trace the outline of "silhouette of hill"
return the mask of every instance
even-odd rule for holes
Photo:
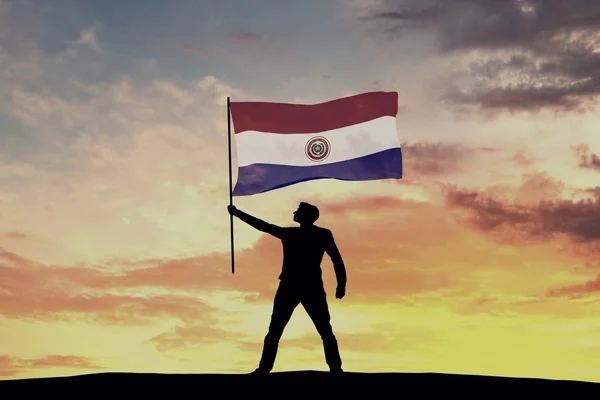
[[[153,374],[131,373],[102,373],[67,377],[9,380],[0,382],[0,391],[4,398],[18,398],[5,395],[10,394],[22,397],[30,393],[67,395],[74,394],[85,396],[102,394],[113,398],[122,395],[133,396],[154,396],[179,398],[192,396],[201,398],[205,396],[217,397],[229,394],[239,394],[247,398],[262,397],[269,386],[277,388],[277,392],[269,392],[278,397],[289,397],[304,392],[317,398],[333,396],[355,396],[359,392],[367,392],[379,398],[389,395],[408,398],[438,395],[449,396],[458,395],[462,398],[478,398],[487,397],[491,394],[513,396],[520,398],[529,395],[539,398],[549,395],[556,397],[563,393],[569,397],[597,393],[600,389],[600,383],[538,379],[428,373],[360,373],[346,372],[338,376],[318,371],[296,371],[292,372],[277,372],[265,377],[258,377],[242,374]]]

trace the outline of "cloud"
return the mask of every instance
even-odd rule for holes
[[[529,176],[514,193],[519,207],[513,209],[510,203],[501,197],[494,204],[484,201],[491,194],[454,190],[455,204],[449,209],[439,205],[407,200],[397,196],[365,196],[336,201],[317,199],[313,201],[321,210],[324,226],[332,229],[348,271],[347,297],[341,303],[341,307],[395,302],[410,307],[422,301],[438,301],[442,297],[448,305],[456,300],[456,293],[484,285],[491,291],[515,286],[506,268],[520,268],[523,263],[546,263],[544,268],[563,268],[564,262],[552,246],[528,250],[525,241],[517,241],[516,246],[500,246],[478,230],[495,231],[503,224],[513,227],[521,223],[527,236],[539,226],[560,229],[534,214],[548,197],[555,200],[563,194],[562,186],[542,174]],[[180,320],[171,330],[152,337],[149,342],[162,352],[205,345],[222,341],[235,342],[243,348],[259,342],[223,326],[221,316],[230,312],[221,302],[218,311],[203,299],[206,294],[224,292],[235,293],[236,300],[248,307],[271,304],[278,281],[282,257],[281,242],[264,234],[252,248],[236,251],[236,274],[231,276],[229,252],[223,252],[184,258],[135,260],[114,259],[103,264],[74,266],[54,266],[36,262],[8,251],[0,253],[0,312],[10,317],[43,320],[69,320],[86,319],[109,324],[140,324],[174,317]],[[477,231],[461,224],[456,209],[467,210],[469,215],[491,220],[493,224],[476,225]],[[518,283],[520,290],[543,290],[557,282],[544,275],[531,282]],[[322,266],[326,289],[330,294],[336,284],[329,258],[325,256]],[[495,303],[490,306],[479,305],[477,309],[510,307]],[[348,338],[348,345],[359,346],[360,338]],[[256,215],[269,221],[269,215]],[[487,280],[497,276],[507,279]]]
[[[236,42],[246,44],[255,43],[260,41],[264,38],[262,36],[256,33],[249,32],[243,31],[239,31],[237,32],[231,33],[229,36],[230,39]]]
[[[81,369],[102,369],[102,367],[96,365],[86,358],[78,356],[52,355],[48,355],[42,358],[30,359],[21,358],[4,355],[0,355],[0,376],[13,376],[25,372],[42,368],[50,368],[55,367]]]
[[[565,193],[565,187],[564,183],[555,180],[545,173],[524,174],[522,184],[515,191],[515,200],[522,204],[534,204],[542,202],[551,201],[558,199]]]
[[[600,292],[600,274],[594,279],[586,282],[582,284],[566,286],[561,288],[556,289],[552,289],[548,291],[548,296],[553,297],[565,297],[576,298],[591,294],[598,293]]]
[[[473,221],[477,227],[483,230],[491,230],[503,224],[522,224],[533,223],[533,217],[524,206],[516,206],[512,207],[504,204],[500,201],[490,198],[479,192],[462,189],[452,188],[447,191],[446,197],[448,205],[466,208],[472,210],[475,215]]]
[[[572,149],[577,157],[579,158],[579,167],[586,169],[591,169],[600,172],[600,156],[591,152],[589,145],[581,144],[576,146],[572,146]]]
[[[547,108],[562,110],[583,109],[600,91],[598,68],[600,61],[597,50],[600,43],[600,6],[595,0],[576,0],[567,2],[560,0],[522,0],[508,1],[486,0],[389,0],[371,8],[366,23],[377,23],[377,29],[389,39],[395,40],[416,27],[437,31],[440,53],[449,63],[443,68],[452,67],[452,75],[444,78],[447,83],[441,95],[450,106],[475,106],[486,109],[526,111]]]
[[[102,48],[99,41],[97,37],[96,30],[93,28],[86,28],[81,31],[78,39],[73,41],[69,41],[70,47],[67,51],[67,55],[75,55],[80,47],[88,47],[92,49],[97,52],[102,52]]]
[[[222,342],[224,341],[235,342],[239,341],[241,337],[246,336],[243,334],[229,331],[205,325],[191,325],[187,326],[176,326],[169,331],[160,334],[150,339],[149,342],[155,344],[159,352],[167,352],[173,349],[184,349],[190,346],[201,345]]]
[[[147,266],[123,271],[116,276],[112,274],[99,275],[93,280],[79,281],[91,288],[167,288],[178,289],[192,292],[196,291],[233,290],[252,293],[258,290],[264,290],[275,284],[275,279],[265,283],[265,276],[273,275],[278,266],[281,255],[281,246],[276,239],[263,235],[252,249],[236,251],[235,259],[237,265],[235,278],[232,282],[229,253],[215,253],[206,255],[183,258],[163,259],[148,262]],[[256,273],[255,266],[261,266],[261,274]]]
[[[496,150],[489,148],[471,148],[462,144],[442,142],[415,142],[415,143],[402,143],[404,168],[407,176],[415,175],[434,176],[440,176],[458,173],[463,171],[480,152],[487,152]]]
[[[364,196],[336,201],[315,199],[311,202],[319,207],[324,225],[332,230],[347,268],[348,294],[343,303],[404,302],[407,296],[448,292],[463,287],[463,279],[472,280],[468,275],[484,266],[490,271],[530,262],[538,263],[546,257],[556,257],[554,247],[526,247],[530,243],[544,243],[553,235],[562,233],[576,241],[594,244],[593,221],[588,218],[594,210],[592,203],[558,200],[563,194],[563,186],[542,174],[528,176],[512,194],[517,201],[515,205],[497,194],[455,189],[446,194],[449,207],[404,199],[394,196]],[[145,265],[128,267],[116,275],[108,274],[84,281],[88,287],[115,290],[141,288],[184,290],[191,293],[199,291],[235,291],[248,303],[270,303],[276,288],[282,257],[281,243],[265,233],[252,248],[236,251],[236,274],[232,277],[230,270],[230,255],[226,252],[188,258],[156,260]],[[325,256],[322,265],[324,281],[328,291],[335,286],[335,278],[330,260]],[[493,239],[495,235],[511,246],[499,246]],[[470,224],[464,225],[461,210],[467,211]],[[277,224],[266,215],[255,215]],[[490,235],[480,235],[481,230]]]
[[[376,11],[369,15],[361,17],[361,20],[368,22],[371,21],[394,21],[394,24],[380,25],[379,28],[390,38],[398,37],[406,29],[413,29],[423,27],[429,27],[439,20],[442,8],[436,4],[427,4],[424,2],[418,7],[410,7],[399,5],[397,7],[391,4],[385,5],[381,11]]]
[[[227,144],[227,121],[223,113],[228,95],[242,101],[250,96],[213,75],[180,81],[141,67],[145,61],[113,52],[102,44],[94,29],[84,30],[68,43],[65,51],[47,52],[37,44],[6,3],[1,3],[0,26],[0,90],[8,96],[1,96],[0,181],[2,188],[3,216],[0,220],[0,232],[23,230],[56,250],[49,251],[30,245],[25,253],[32,258],[50,262],[72,262],[111,257],[128,258],[142,254],[150,259],[228,248],[227,238],[208,233],[209,240],[198,241],[198,227],[201,221],[206,232],[218,230],[227,221],[219,213],[222,209],[214,199],[215,193],[227,192],[227,153],[221,151]],[[103,50],[101,55],[86,50],[98,46]],[[78,49],[77,57],[68,56],[71,49]],[[120,65],[115,74],[115,62]]]
[[[30,236],[27,234],[19,232],[11,231],[13,232],[9,232],[5,233],[5,236],[10,239],[17,239],[17,240],[29,238]]]
[[[201,294],[217,291],[235,291],[248,303],[265,302],[270,303],[278,282],[277,277],[281,268],[282,250],[280,241],[264,234],[251,249],[236,250],[236,274],[232,277],[230,270],[230,253],[226,252],[181,258],[140,260],[114,259],[89,265],[57,266],[36,262],[9,251],[0,253],[0,280],[2,313],[10,317],[46,320],[87,318],[111,323],[132,324],[144,323],[158,317],[174,317],[184,321],[198,320],[200,324],[213,322],[214,310],[201,300]],[[334,235],[348,269],[348,301],[369,303],[452,287],[458,285],[451,273],[440,270],[437,255],[421,251],[426,248],[452,242],[463,235],[465,230],[447,219],[445,210],[437,206],[383,196],[361,198],[344,201],[320,201],[316,202]],[[322,267],[326,287],[335,287],[335,278],[330,259],[325,255]],[[435,232],[422,232],[434,222],[436,227]]]
[[[183,260],[166,260],[152,267],[126,272],[123,276],[102,280],[110,287],[132,288],[136,287],[173,288],[192,290],[215,291],[232,290],[246,294],[244,301],[249,303],[258,302],[271,302],[278,282],[277,277],[280,271],[282,255],[280,243],[273,239],[264,237],[254,249],[236,254],[236,277],[232,281],[229,266],[229,255],[214,255],[211,262],[205,257]],[[337,233],[337,240],[348,269],[348,301],[364,301],[371,302],[423,291],[435,290],[456,285],[450,277],[435,271],[418,270],[398,268],[398,262],[389,263],[394,257],[403,256],[403,251],[395,252],[391,251],[392,243],[382,243],[381,235],[376,239],[365,241],[350,248],[343,244],[357,239],[348,237],[342,233]],[[335,279],[330,261],[326,257],[322,265],[327,287],[335,287]]]
[[[325,202],[321,205],[319,207],[321,213],[326,214],[332,213],[341,215],[354,214],[359,215],[368,212],[384,212],[401,207],[407,203],[403,199],[386,196],[369,196],[371,197],[354,198],[341,202]]]
[[[509,159],[519,166],[524,168],[532,166],[534,164],[535,160],[524,152],[522,151],[518,151]]]
[[[591,191],[593,198],[588,198],[576,201],[561,199],[562,184],[553,181],[541,175],[528,178],[514,195],[517,201],[510,201],[505,197],[492,196],[481,190],[460,189],[455,186],[447,186],[445,194],[448,206],[468,210],[471,214],[471,223],[480,230],[491,233],[502,232],[506,228],[512,232],[514,240],[522,240],[534,238],[547,238],[563,234],[568,236],[575,242],[594,243],[600,241],[600,198],[597,191]]]
[[[204,55],[208,55],[211,53],[206,48],[198,44],[193,43],[189,42],[180,42],[182,43],[178,43],[178,47],[182,50],[188,52],[194,53],[198,53]]]
[[[161,317],[174,317],[183,320],[201,320],[209,318],[214,309],[193,296],[181,296],[169,294],[148,295],[141,290],[134,294],[120,294],[108,291],[112,287],[103,283],[112,279],[118,279],[118,275],[101,272],[85,267],[54,267],[31,261],[16,254],[0,249],[0,313],[6,317],[42,320],[70,320],[79,319],[99,321],[111,324],[142,324]]]

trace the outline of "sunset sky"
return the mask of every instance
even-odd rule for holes
[[[291,216],[301,200],[317,205],[322,213],[317,225],[331,229],[347,267],[347,297],[335,300],[335,274],[327,255],[322,265],[332,319],[346,372],[437,372],[600,381],[600,102],[600,3],[595,0],[300,0],[180,0],[174,1],[0,0],[0,379],[71,375],[97,372],[246,373],[257,367],[282,261],[281,242],[234,220],[236,273],[231,273],[226,99],[313,104],[369,91],[398,91],[397,131],[404,157],[404,179],[363,182],[316,180],[253,196],[233,198],[237,208],[280,226],[295,226]],[[305,311],[299,306],[284,333],[274,371],[327,370],[320,339]],[[233,179],[238,177],[234,146]]]

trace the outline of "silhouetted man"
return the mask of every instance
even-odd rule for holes
[[[331,372],[342,373],[341,362],[337,341],[332,329],[320,265],[325,251],[332,260],[337,280],[336,298],[341,299],[345,296],[346,280],[346,272],[344,264],[336,245],[331,231],[314,225],[319,216],[318,208],[303,201],[294,213],[294,221],[299,223],[300,227],[280,227],[258,219],[239,210],[233,205],[228,206],[228,212],[257,229],[281,239],[284,253],[282,271],[279,277],[280,283],[274,299],[274,306],[268,333],[265,338],[259,368],[252,373],[260,375],[269,373],[273,368],[280,338],[297,305],[302,304],[315,326],[323,341],[325,357]]]

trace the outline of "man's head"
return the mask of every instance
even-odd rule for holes
[[[309,225],[314,223],[319,217],[319,211],[317,207],[305,202],[301,202],[298,207],[298,208],[294,213],[294,220],[302,225],[305,224]]]

